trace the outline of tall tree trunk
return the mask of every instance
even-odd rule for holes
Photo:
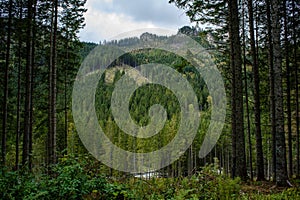
[[[230,47],[230,58],[231,78],[231,97],[232,95],[231,102],[231,114],[232,142],[232,166],[231,175],[233,179],[236,175],[236,164],[237,152],[236,148],[237,148],[236,140],[237,136],[236,129],[236,99],[235,101],[236,93],[236,78],[235,74],[234,57],[234,45],[232,41],[233,40],[232,37],[233,37],[232,32],[232,12],[230,9],[229,18],[229,27]],[[229,6],[231,3],[231,1],[229,0]]]
[[[26,63],[25,78],[26,76],[25,95],[25,109],[24,124],[23,145],[22,165],[25,166],[26,162],[28,165],[29,159],[29,153],[30,131],[32,130],[31,126],[32,126],[30,117],[32,116],[31,113],[32,112],[31,108],[33,107],[31,105],[32,101],[31,88],[32,65],[33,65],[32,60],[32,50],[33,46],[32,42],[33,38],[32,26],[33,16],[33,0],[29,0],[28,3],[27,27],[27,35],[26,48],[27,54]]]
[[[2,164],[5,165],[6,163],[6,150],[7,130],[7,122],[8,110],[7,112],[8,104],[8,82],[9,76],[8,71],[9,73],[10,57],[11,35],[12,14],[12,0],[9,0],[9,5],[8,10],[9,8],[8,25],[6,45],[6,49],[4,78],[4,88],[3,107],[3,112],[2,131]]]
[[[233,177],[237,176],[244,180],[247,178],[246,166],[245,149],[244,127],[243,122],[243,96],[242,79],[239,77],[243,77],[242,76],[241,49],[239,31],[239,23],[238,8],[238,4],[236,0],[228,0],[229,12],[229,34],[231,50],[231,54],[230,59],[232,75],[232,139],[233,161],[233,166],[232,175]]]
[[[248,87],[247,75],[246,64],[246,45],[245,26],[245,2],[243,2],[243,35],[243,62],[244,76],[245,94],[246,108],[247,126],[248,141],[249,155],[249,160],[250,176],[250,180],[253,180],[253,176],[252,153],[252,145],[251,138],[250,121],[249,106]]]
[[[21,53],[22,45],[22,38],[23,37],[19,36],[18,41],[18,68],[17,93],[17,109],[16,113],[17,117],[16,130],[16,156],[15,167],[17,171],[19,168],[19,146],[20,140],[21,124],[20,119],[21,107],[20,109],[21,101],[21,72],[22,66],[21,61],[22,57]],[[19,18],[21,22],[21,20],[23,16],[23,4],[21,0],[20,2]]]
[[[299,122],[300,118],[299,117],[299,90],[298,73],[297,56],[297,52],[298,46],[297,46],[296,19],[296,2],[293,0],[292,3],[293,21],[293,43],[294,41],[293,54],[294,59],[293,61],[293,65],[295,69],[295,74],[296,90],[295,94],[296,98],[296,141],[296,153],[297,163],[296,167],[297,171],[297,177],[300,177],[300,143]]]
[[[248,9],[249,19],[250,37],[251,53],[253,60],[253,66],[254,88],[254,112],[255,116],[256,140],[256,162],[257,180],[264,180],[264,162],[263,158],[262,141],[261,130],[260,103],[260,99],[259,90],[260,92],[259,84],[260,80],[259,75],[259,69],[257,59],[255,42],[254,29],[253,8],[253,4],[252,0],[248,0]]]
[[[36,6],[37,0],[34,0],[34,3],[32,9],[32,29],[32,40],[31,55],[32,71],[31,78],[30,83],[31,81],[30,90],[30,97],[31,101],[30,108],[30,121],[29,142],[29,146],[28,144],[29,152],[29,157],[28,164],[30,171],[32,168],[32,158],[33,146],[32,148],[33,140],[33,117],[33,101],[34,79],[35,73],[34,75],[35,61],[35,39],[34,41],[36,29],[35,25],[36,10]]]
[[[57,52],[56,47],[57,43],[56,38],[57,38],[58,6],[58,0],[53,0],[52,3],[53,8],[52,11],[51,35],[50,55],[49,78],[49,122],[48,145],[47,149],[48,151],[48,165],[50,165],[56,163],[56,72],[57,56]]]
[[[64,146],[63,148],[65,152],[64,154],[67,154],[67,149],[68,139],[67,141],[68,135],[68,104],[67,89],[68,84],[67,77],[68,71],[69,57],[68,40],[69,40],[67,35],[66,51],[67,50],[66,56],[67,62],[68,64],[66,65],[64,77],[64,108],[65,106],[64,115],[64,130],[65,128],[64,135]]]
[[[283,1],[284,15],[284,30],[285,34],[284,38],[285,48],[285,54],[286,74],[286,98],[287,114],[288,142],[288,167],[289,177],[292,177],[293,173],[293,161],[292,150],[293,152],[292,145],[292,124],[291,119],[292,121],[291,114],[291,100],[290,73],[289,50],[288,31],[287,22],[287,14],[286,1]]]
[[[270,103],[271,121],[271,125],[272,145],[272,172],[273,180],[276,180],[276,127],[275,112],[275,108],[274,89],[274,84],[273,55],[273,39],[272,34],[271,15],[270,0],[266,0],[267,16],[268,45],[268,49],[269,53],[268,58],[269,69],[270,79]]]
[[[279,10],[280,0],[272,0],[271,3],[272,28],[273,42],[273,53],[274,65],[273,63],[274,71],[274,92],[275,110],[276,132],[276,184],[279,186],[286,186],[288,178],[287,174],[286,155],[285,137],[284,126],[283,100],[282,81],[282,68],[281,63],[282,59],[281,57],[280,32],[280,19],[279,21],[280,14]]]

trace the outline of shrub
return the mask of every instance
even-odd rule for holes
[[[51,171],[51,175],[43,174],[36,174],[36,177],[31,173],[25,173],[10,171],[2,167],[0,177],[0,199],[74,199],[130,199],[131,195],[130,190],[125,185],[109,183],[106,178],[100,175],[91,174],[85,170],[85,166],[77,160],[73,158],[68,158],[63,160],[58,164],[52,167]]]

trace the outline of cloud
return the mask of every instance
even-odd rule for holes
[[[169,4],[167,0],[106,0],[102,1],[96,0],[87,0],[87,4],[94,8],[101,11],[108,12],[113,12],[130,16],[136,21],[151,21],[156,23],[165,24],[176,24],[189,21],[185,15],[183,10],[178,9],[174,4]]]
[[[156,26],[151,23],[152,22],[137,22],[133,21],[131,17],[121,14],[110,13],[98,12],[91,12],[85,15],[87,24],[85,28],[85,29],[80,32],[80,36],[81,40],[85,41],[98,42],[106,39],[107,40],[123,32],[127,32],[133,30],[138,29],[142,27],[147,28],[151,28]]]
[[[81,31],[79,35],[81,40],[88,41],[98,42],[101,40],[108,39],[121,33],[137,29],[158,27],[176,30],[184,25],[189,25],[189,19],[185,16],[184,11],[180,10],[173,4],[168,4],[168,0],[87,0],[86,7],[88,10],[85,15],[86,25],[85,29]]]

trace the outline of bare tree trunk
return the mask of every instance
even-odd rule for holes
[[[235,101],[236,93],[236,79],[234,61],[234,45],[231,38],[233,37],[232,34],[232,15],[233,15],[231,11],[230,13],[229,22],[229,26],[230,46],[230,58],[231,76],[232,74],[231,83],[231,96],[232,94],[231,103],[231,115],[232,135],[232,170],[231,174],[232,178],[235,178],[236,174],[236,168],[237,148],[236,140],[237,136],[236,129],[236,99]],[[229,6],[231,3],[231,1],[229,0]]]
[[[292,1],[293,21],[293,37],[294,45],[293,50],[294,48],[293,55],[294,59],[293,66],[295,67],[295,71],[296,91],[295,97],[296,95],[296,141],[296,154],[297,162],[296,166],[297,172],[297,177],[300,177],[300,144],[299,121],[299,89],[298,74],[297,55],[297,51],[298,47],[297,45],[296,26],[296,21],[295,17],[296,13],[296,3],[294,0]]]
[[[274,75],[274,92],[275,110],[276,132],[276,184],[279,186],[286,186],[288,178],[287,174],[286,155],[285,137],[284,126],[283,100],[282,81],[282,68],[281,63],[282,59],[281,57],[280,32],[280,23],[279,19],[280,15],[279,10],[280,0],[273,0],[271,4],[272,27],[273,43]]]
[[[283,1],[284,15],[284,30],[285,34],[284,38],[285,48],[285,53],[286,73],[286,91],[287,99],[286,97],[287,114],[288,142],[288,169],[289,177],[292,177],[293,173],[293,161],[292,150],[293,152],[292,145],[292,136],[291,107],[291,100],[290,73],[289,50],[288,33],[287,20],[286,1]]]
[[[48,89],[49,87],[48,100],[49,100],[48,105],[49,106],[48,111],[48,130],[46,146],[46,150],[47,154],[46,158],[46,162],[48,166],[48,168],[51,163],[51,159],[52,155],[51,156],[52,148],[52,132],[53,134],[52,125],[51,115],[52,107],[52,67],[53,63],[52,65],[53,60],[52,59],[53,49],[52,44],[53,46],[53,17],[54,9],[52,5],[51,27],[50,38],[50,52],[49,69],[49,73],[48,78],[49,84]]]
[[[34,41],[36,29],[35,26],[36,8],[36,1],[38,0],[34,0],[33,8],[32,13],[32,35],[32,40],[31,55],[32,71],[31,78],[30,83],[31,81],[30,90],[30,97],[31,101],[30,108],[30,124],[29,129],[30,127],[29,136],[29,142],[28,146],[29,154],[28,166],[31,171],[32,167],[32,154],[33,150],[32,146],[33,140],[33,128],[32,130],[33,122],[33,99],[34,81],[35,55],[35,39]]]
[[[32,50],[33,46],[32,42],[33,38],[32,39],[33,34],[32,30],[33,12],[33,0],[29,0],[28,3],[28,12],[27,21],[28,19],[27,28],[27,34],[26,49],[27,53],[26,64],[26,70],[25,74],[26,79],[25,98],[25,109],[24,124],[23,145],[22,165],[28,164],[29,160],[29,145],[31,127],[31,116],[32,109],[31,111],[32,105],[31,107],[32,100],[31,89],[32,64],[33,66],[32,59]]]
[[[6,149],[7,131],[7,122],[8,110],[7,112],[8,104],[8,82],[9,76],[8,71],[9,73],[10,57],[11,35],[12,14],[12,0],[9,0],[9,5],[8,28],[7,32],[6,49],[5,63],[4,80],[4,91],[3,104],[3,108],[2,135],[2,164],[5,165],[6,163]]]
[[[56,163],[56,74],[57,54],[56,47],[57,43],[56,39],[57,35],[58,9],[58,2],[57,0],[53,0],[52,3],[53,8],[52,11],[51,35],[50,59],[49,80],[49,122],[48,145],[47,149],[48,155],[48,165],[50,165]]]
[[[20,138],[21,126],[20,119],[21,107],[20,109],[21,101],[21,72],[22,66],[21,61],[22,57],[21,53],[22,45],[22,40],[20,36],[19,35],[18,44],[18,70],[17,91],[17,109],[16,113],[17,117],[16,130],[16,156],[15,167],[17,171],[19,168],[19,148]],[[21,0],[20,4],[19,19],[21,20],[23,16],[23,5]]]
[[[244,80],[245,90],[246,111],[247,121],[247,128],[249,152],[249,158],[250,176],[250,180],[253,180],[253,176],[252,155],[252,144],[251,140],[250,121],[249,106],[248,87],[247,77],[246,62],[246,47],[245,28],[245,2],[243,2],[243,35],[243,62],[244,76],[245,82]]]
[[[65,69],[64,80],[64,105],[65,109],[64,114],[64,127],[65,131],[64,136],[64,146],[65,154],[67,154],[67,146],[68,126],[68,104],[67,91],[67,87],[68,83],[67,80],[68,68],[68,64],[67,64]],[[67,40],[66,48],[67,52],[66,55],[67,63],[69,63],[69,53],[68,46],[68,42]],[[67,39],[68,41],[68,37],[67,35]]]
[[[250,38],[251,52],[253,60],[253,66],[254,88],[254,111],[255,117],[256,139],[256,162],[257,180],[264,180],[264,165],[263,154],[262,145],[261,126],[261,122],[260,111],[261,113],[260,104],[260,99],[259,90],[260,92],[259,84],[260,80],[259,75],[259,69],[257,59],[255,42],[254,31],[253,7],[253,3],[252,0],[248,0],[248,8],[249,20],[250,34]]]
[[[268,43],[269,47],[268,48],[269,52],[268,61],[269,66],[270,82],[270,102],[271,122],[271,126],[272,144],[272,172],[273,180],[276,180],[276,129],[275,110],[274,91],[274,84],[273,55],[273,39],[272,35],[271,18],[270,0],[266,0],[267,15],[267,19],[268,39]]]
[[[247,178],[246,166],[245,149],[244,127],[243,122],[243,91],[242,80],[240,77],[242,77],[241,51],[239,31],[239,23],[238,8],[238,4],[236,0],[228,0],[229,10],[229,34],[231,50],[231,55],[230,59],[232,74],[232,148],[233,162],[232,175],[233,177],[237,176],[244,180]]]
[[[52,136],[53,143],[52,141],[53,147],[53,163],[56,163],[57,161],[56,150],[56,95],[57,91],[56,87],[57,79],[57,35],[58,17],[58,0],[54,0],[55,4],[54,26],[53,43],[53,67],[52,65],[53,69],[52,72],[53,72],[52,76],[53,76],[52,80],[53,88],[52,93],[53,91],[52,100],[52,107],[53,105],[52,113],[52,117],[53,137]]]

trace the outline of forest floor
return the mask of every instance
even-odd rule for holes
[[[273,195],[280,194],[287,192],[290,190],[299,191],[300,187],[300,183],[299,180],[294,179],[290,181],[290,185],[291,185],[289,188],[285,187],[278,187],[274,182],[268,181],[249,181],[241,184],[241,192],[249,195],[254,194],[265,196],[269,196]]]

